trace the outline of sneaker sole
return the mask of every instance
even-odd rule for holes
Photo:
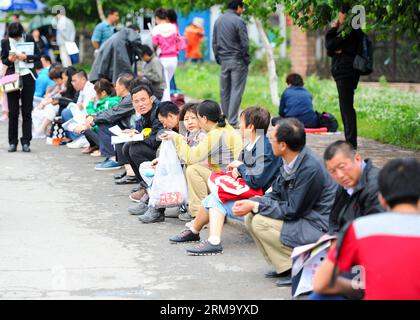
[[[191,243],[198,243],[201,241],[199,240],[185,241],[179,242],[181,241],[176,242],[178,241],[173,241],[169,240],[170,243],[172,244],[176,244]]]
[[[144,224],[160,223],[164,223],[165,221],[164,220],[160,221],[145,222],[139,219],[139,221],[143,223]]]
[[[105,168],[96,168],[95,166],[95,171],[104,171],[117,170],[121,168],[121,166],[117,167]]]
[[[222,250],[221,252],[213,253],[197,253],[187,252],[187,255],[194,256],[212,256],[220,254],[224,253],[223,252]]]
[[[140,203],[141,201],[142,200],[138,200],[131,197],[133,196],[129,195],[129,199],[134,202],[136,203]]]
[[[178,215],[178,219],[181,221],[186,222],[190,222],[195,218],[191,219],[187,220],[189,219],[180,218]]]
[[[137,216],[141,216],[145,214],[145,212],[143,213],[135,213],[129,212],[130,215]]]

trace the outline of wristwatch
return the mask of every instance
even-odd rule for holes
[[[256,202],[252,210],[253,215],[254,214],[257,214],[259,211],[259,202]]]

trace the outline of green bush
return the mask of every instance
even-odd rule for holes
[[[420,151],[420,94],[395,90],[384,86],[377,88],[372,88],[359,84],[355,97],[355,106],[358,118],[358,132],[360,136],[371,138],[381,142],[406,147]],[[187,67],[181,67],[177,70],[176,77],[178,87],[188,96],[200,99],[211,99],[219,101],[219,81],[220,67],[216,64],[204,64]],[[342,130],[342,125],[335,82],[331,80],[322,80],[315,76],[305,78],[305,87],[311,92],[315,110],[329,112],[335,115],[339,123],[339,130]],[[260,105],[265,107],[275,116],[278,112],[278,106],[271,105],[268,78],[263,72],[250,72],[242,101],[242,108],[254,105]],[[285,80],[286,71],[279,75],[279,92],[282,93],[286,87]]]

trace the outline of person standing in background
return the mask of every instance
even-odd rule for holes
[[[65,12],[61,12],[59,11],[56,17],[56,24],[57,34],[56,36],[57,44],[59,47],[61,63],[63,67],[67,67],[72,65],[71,59],[67,50],[66,46],[66,42],[75,42],[76,32],[74,24],[72,20],[65,16]]]
[[[250,62],[250,58],[247,28],[245,21],[239,17],[244,13],[244,4],[242,0],[229,0],[228,5],[228,10],[216,20],[213,33],[212,45],[216,61],[221,66],[220,87],[221,105],[223,112],[227,117],[230,124],[237,128],[238,126],[238,114],[244,90],[248,73],[248,66]]]
[[[0,92],[0,103],[2,111],[2,116],[0,117],[0,121],[8,121],[8,109],[7,94],[3,92]],[[7,69],[7,66],[3,65],[3,64],[0,60],[0,78],[4,76]]]
[[[162,100],[163,101],[171,101],[170,94],[170,82],[176,70],[178,62],[178,58],[177,57],[181,47],[180,44],[181,39],[180,38],[177,26],[174,24],[169,22],[167,10],[161,8],[156,10],[155,17],[157,25],[152,29],[152,39],[154,47],[160,52],[159,57],[160,60],[165,69],[166,87]]]
[[[37,45],[41,55],[46,56],[48,56],[49,48],[48,40],[47,40],[45,36],[41,35],[39,30],[37,29],[33,29],[31,33],[34,39],[36,45]],[[38,70],[43,68],[41,61],[38,61],[35,65],[35,69]]]
[[[15,13],[15,14],[12,15],[11,18],[12,23],[19,22],[20,24],[20,15]]]
[[[103,43],[111,37],[115,32],[115,25],[117,25],[119,21],[119,13],[117,9],[113,8],[107,10],[107,18],[96,26],[92,35],[92,45],[95,49],[99,49]]]
[[[35,89],[35,81],[36,73],[34,69],[31,69],[27,66],[24,67],[20,66],[20,62],[33,63],[40,60],[40,54],[32,36],[29,34],[24,34],[24,27],[19,23],[11,23],[8,28],[8,38],[1,40],[1,58],[3,65],[7,65],[6,75],[10,75],[16,73],[21,77],[22,89],[17,91],[7,93],[9,112],[9,126],[8,131],[9,147],[8,152],[16,152],[18,143],[18,134],[19,114],[21,109],[22,115],[22,136],[21,141],[22,147],[22,151],[26,152],[30,152],[30,142],[32,139],[32,115],[33,101]],[[33,55],[27,55],[18,51],[17,48],[22,42],[32,42],[34,49]]]
[[[190,25],[186,29],[184,34],[187,42],[186,54],[187,60],[187,65],[191,62],[202,62],[203,60],[201,49],[201,43],[204,37],[204,31],[203,26],[204,20],[198,17],[194,17]]]
[[[350,5],[343,5],[341,9],[337,20],[332,23],[332,28],[327,31],[325,44],[328,56],[332,57],[331,73],[336,83],[338,92],[340,109],[344,127],[345,140],[352,144],[355,149],[357,149],[357,119],[356,112],[354,108],[354,96],[360,77],[360,73],[353,68],[353,63],[362,39],[363,33],[361,29],[352,29],[350,33],[343,37],[339,29],[345,22],[346,18],[346,14],[350,9]]]
[[[184,38],[180,35],[178,21],[178,17],[176,11],[173,9],[167,9],[167,11],[168,19],[170,23],[175,25],[177,29],[178,36],[181,44],[179,48],[178,47],[178,52],[184,50],[186,47]],[[175,78],[175,74],[171,77],[170,84],[170,92],[179,90],[177,89]]]

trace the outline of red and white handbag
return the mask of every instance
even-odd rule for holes
[[[210,191],[218,197],[222,203],[230,201],[240,200],[244,199],[248,199],[255,196],[263,196],[263,190],[261,189],[256,190],[251,188],[245,183],[244,179],[240,177],[236,179],[233,177],[231,172],[213,172],[209,178],[208,184]]]

